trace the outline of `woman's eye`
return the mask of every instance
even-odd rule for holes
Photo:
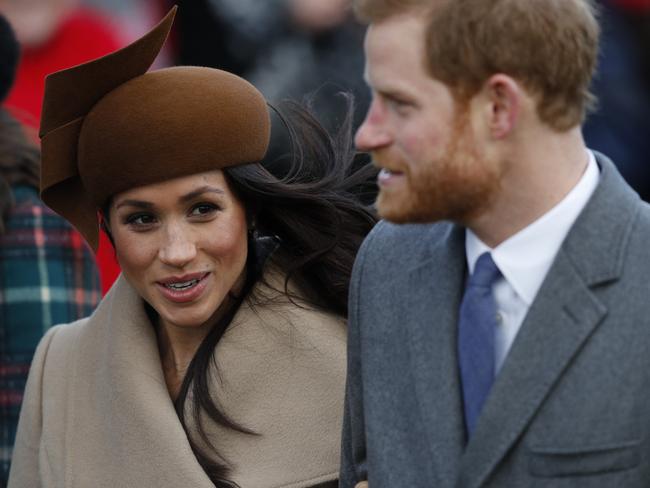
[[[215,204],[202,203],[194,206],[191,210],[190,215],[195,216],[205,216],[210,215],[219,209]]]
[[[128,225],[137,226],[146,226],[155,223],[155,219],[153,215],[147,214],[135,214],[127,217],[126,222]]]

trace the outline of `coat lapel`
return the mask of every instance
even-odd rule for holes
[[[71,481],[66,485],[71,487],[148,486],[156,479],[159,487],[188,486],[207,488],[213,486],[193,454],[186,436],[176,414],[163,377],[154,329],[146,315],[142,300],[124,278],[120,277],[85,328],[79,344],[84,352],[77,357],[74,375],[73,408],[69,409],[72,420],[69,431],[71,456],[69,461],[76,466],[69,469]]]
[[[605,317],[607,310],[594,293],[593,287],[615,281],[620,277],[627,243],[638,208],[638,197],[627,187],[610,162],[599,156],[601,179],[599,186],[569,234],[531,307],[486,403],[475,432],[467,447],[461,463],[458,486],[463,488],[478,487],[485,482],[523,432],[581,348]]]
[[[468,445],[461,466],[460,487],[479,487],[521,434],[577,352],[605,315],[606,309],[593,295],[573,269],[564,254],[559,254],[553,271],[549,276],[528,314],[486,403],[475,432]]]
[[[457,313],[462,293],[466,262],[464,250],[464,230],[450,225],[446,236],[436,242],[431,240],[433,248],[427,248],[422,257],[422,264],[410,271],[405,289],[412,290],[406,304],[411,364],[420,411],[421,423],[431,445],[431,456],[438,479],[431,486],[452,487],[457,472],[464,440],[464,433],[456,351]]]
[[[233,462],[231,479],[243,487],[264,486],[302,487],[332,480],[338,473],[341,419],[345,370],[345,324],[340,317],[314,309],[299,299],[291,300],[260,282],[256,288],[259,306],[254,308],[244,302],[217,347],[214,359],[219,368],[210,372],[220,381],[211,384],[222,409],[236,421],[261,435],[245,436],[233,430],[220,427],[204,417],[204,429],[215,442],[218,452]],[[97,487],[215,488],[193,453],[176,413],[165,383],[154,328],[146,313],[142,298],[121,276],[84,328],[77,347],[82,352],[76,360],[72,392],[64,397],[70,401],[67,450],[68,488]],[[284,284],[282,275],[270,270],[263,278],[272,286],[282,290]],[[197,427],[189,414],[187,420],[190,431]]]

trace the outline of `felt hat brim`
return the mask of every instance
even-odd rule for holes
[[[175,6],[160,23],[144,36],[121,50],[85,64],[50,75],[47,79],[41,127],[42,153],[41,195],[45,203],[72,223],[82,234],[93,249],[97,249],[99,237],[98,209],[103,208],[113,196],[128,189],[190,174],[260,161],[267,151],[270,134],[269,111],[264,97],[251,84],[239,77],[221,70],[199,67],[179,67],[147,72],[168,37],[176,10]]]

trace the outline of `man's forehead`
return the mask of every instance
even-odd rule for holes
[[[427,26],[426,18],[413,12],[408,12],[391,16],[385,19],[369,24],[366,33],[366,44],[369,39],[390,37],[394,35],[403,36],[406,38],[416,38],[423,39],[423,35],[426,24]]]
[[[409,73],[418,72],[424,69],[424,51],[423,22],[413,17],[400,16],[399,18],[392,18],[370,26],[366,34],[365,47],[366,60],[364,72],[364,78],[368,84],[375,87],[380,83],[388,85],[399,85],[402,78]]]

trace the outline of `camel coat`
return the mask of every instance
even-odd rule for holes
[[[170,398],[163,375],[155,331],[147,317],[142,300],[122,276],[90,318],[52,328],[41,341],[33,362],[22,408],[9,483],[9,488],[112,488],[117,487],[204,488],[214,487],[193,455]],[[342,319],[322,312],[300,308],[287,301],[284,295],[276,295],[268,304],[252,308],[244,303],[216,348],[215,394],[221,407],[233,420],[261,435],[253,436],[206,424],[210,436],[220,453],[225,455],[233,469],[231,479],[244,488],[302,488],[335,480],[338,475],[345,369],[345,326]]]

